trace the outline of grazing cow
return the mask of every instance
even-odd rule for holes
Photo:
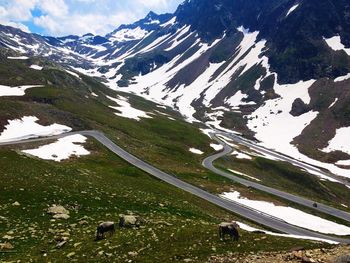
[[[229,235],[233,240],[238,241],[240,236],[238,231],[239,227],[239,226],[236,222],[232,222],[230,223],[223,223],[219,224],[219,236],[222,241],[224,241],[226,235]]]
[[[97,228],[96,236],[96,240],[100,240],[105,238],[105,233],[109,233],[111,237],[115,232],[115,223],[113,222],[103,222],[105,223],[101,223]]]

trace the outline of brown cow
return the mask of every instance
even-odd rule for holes
[[[240,237],[238,229],[239,229],[239,225],[235,222],[228,223],[222,222],[224,223],[219,224],[219,236],[222,241],[224,241],[226,235],[229,235],[234,241],[238,241]]]
[[[115,232],[115,223],[113,222],[103,222],[105,223],[101,223],[97,228],[96,236],[96,240],[100,240],[105,238],[105,233],[109,233],[111,237]]]

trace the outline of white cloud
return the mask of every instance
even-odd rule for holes
[[[145,14],[151,10],[162,13],[168,11],[182,1],[183,0],[133,0],[135,1],[123,0],[118,1],[112,0],[17,0],[8,1],[4,0],[0,0],[0,23],[17,27],[26,31],[29,29],[23,23],[33,23],[37,26],[42,28],[45,34],[54,35],[63,35],[76,34],[81,35],[87,33],[99,34],[103,35],[110,32],[123,23],[131,23],[136,20],[142,18]],[[34,17],[32,13],[35,9],[41,12],[40,16]]]
[[[42,15],[44,16],[36,17],[34,19],[34,24],[41,27],[46,29],[49,32],[56,32],[60,31],[60,26],[57,22],[57,20],[55,20],[49,16],[47,15]]]
[[[68,15],[69,8],[68,7],[64,0],[41,0],[40,2],[39,0],[38,6],[41,10],[43,12],[47,14],[48,15],[56,17],[64,17]]]
[[[96,14],[74,14],[69,16],[69,18],[65,17],[57,18],[53,18],[48,15],[34,18],[35,25],[42,27],[46,29],[47,33],[55,35],[83,34],[87,32],[95,34],[105,34],[112,31],[119,24],[124,23],[129,21],[130,17],[134,17],[131,13],[120,12],[115,15],[107,16]]]
[[[136,2],[137,2],[145,7],[149,7],[154,8],[154,7],[163,8],[168,6],[169,2],[165,0],[136,0]]]
[[[27,33],[31,33],[30,32],[29,28],[25,25],[19,22],[4,21],[3,23],[0,19],[0,24],[4,24],[3,25],[12,27],[17,28]]]

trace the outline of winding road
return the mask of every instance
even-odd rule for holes
[[[330,236],[301,228],[289,224],[284,221],[260,212],[240,204],[216,196],[166,173],[143,161],[119,147],[102,133],[98,131],[81,131],[79,132],[73,132],[51,137],[26,140],[20,141],[0,143],[0,146],[12,145],[52,140],[65,137],[70,135],[79,134],[91,137],[95,139],[111,151],[132,165],[138,168],[160,180],[165,182],[178,188],[194,195],[222,208],[246,218],[254,222],[283,233],[306,237],[310,237],[315,239],[328,240],[336,242],[350,244],[350,239],[338,237]],[[229,149],[226,146],[224,152]]]
[[[328,173],[314,166],[295,159],[277,152],[259,145],[252,141],[250,141],[232,133],[222,132],[216,132],[214,136],[211,134],[212,137],[218,139],[216,135],[222,135],[230,139],[236,143],[247,147],[251,149],[271,156],[279,160],[284,161],[301,168],[309,172],[313,172],[333,179],[345,185],[350,188],[350,182],[342,177],[334,175],[335,174]]]
[[[242,178],[234,175],[232,173],[226,172],[216,168],[213,164],[214,161],[232,152],[232,148],[217,137],[215,133],[210,136],[224,147],[223,151],[214,155],[210,156],[203,161],[202,165],[213,172],[217,174],[232,180],[247,187],[249,187],[271,194],[292,202],[302,205],[309,208],[317,210],[324,213],[350,222],[350,213],[317,202],[317,208],[312,205],[316,202],[302,197],[290,194],[270,187],[265,186],[261,184],[248,180]]]

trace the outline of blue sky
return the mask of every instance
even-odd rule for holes
[[[72,34],[82,35],[86,33],[91,33],[103,35],[113,30],[121,24],[126,23],[130,23],[144,17],[149,11],[153,11],[157,13],[174,12],[176,8],[183,0],[0,0],[0,23],[20,28],[23,30],[46,35],[60,36]]]

